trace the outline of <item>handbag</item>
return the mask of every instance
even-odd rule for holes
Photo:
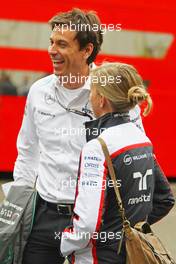
[[[21,230],[24,229],[23,225],[27,225],[25,235],[26,239],[30,233],[34,216],[35,208],[36,192],[35,188],[30,187],[26,185],[12,185],[8,193],[6,198],[5,198],[0,206],[0,263],[5,264],[20,263],[19,258],[23,259],[22,258],[22,251],[24,248],[25,243],[21,240],[22,236]]]
[[[176,263],[164,246],[160,240],[152,231],[150,225],[146,222],[138,222],[133,228],[130,223],[130,222],[126,217],[125,213],[125,209],[123,208],[121,196],[118,188],[114,183],[114,188],[116,196],[119,212],[123,222],[122,235],[123,233],[125,237],[126,255],[126,264],[137,264],[135,263],[144,264],[176,264]],[[102,138],[98,137],[98,141],[100,142],[103,152],[105,156],[110,176],[113,182],[116,182],[116,177],[111,159],[106,144]],[[123,238],[123,235],[122,236],[118,250],[119,254]]]

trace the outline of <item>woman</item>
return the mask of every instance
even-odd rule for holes
[[[138,222],[147,220],[151,225],[159,220],[167,214],[174,204],[174,199],[170,188],[168,182],[155,159],[151,142],[147,136],[129,120],[129,111],[138,104],[145,102],[147,105],[144,111],[144,116],[150,112],[152,105],[152,101],[150,95],[146,91],[143,85],[142,79],[135,69],[130,65],[119,63],[108,63],[97,68],[92,71],[92,83],[90,99],[94,113],[97,119],[86,124],[87,139],[90,141],[84,146],[81,154],[75,203],[72,225],[64,231],[62,237],[61,250],[64,256],[72,255],[72,263],[86,264],[91,263],[106,264],[125,263],[125,243],[121,233],[122,227],[122,221],[119,214],[114,189],[114,184],[118,185],[127,217],[133,226]],[[105,165],[105,158],[100,143],[96,138],[99,134],[105,141],[109,150],[113,163],[116,175],[116,181],[115,183],[110,180],[107,169]],[[119,256],[117,250],[121,238],[123,242]],[[106,85],[102,85],[101,81],[102,77],[106,78]],[[121,76],[121,82],[117,81],[116,76]]]

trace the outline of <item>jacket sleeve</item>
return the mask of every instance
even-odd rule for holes
[[[72,221],[72,225],[64,230],[61,241],[61,251],[64,256],[68,256],[75,251],[78,251],[84,248],[93,241],[93,237],[95,233],[97,233],[100,227],[103,208],[104,198],[105,192],[106,170],[104,166],[104,156],[102,152],[101,147],[98,141],[95,139],[86,144],[84,148],[81,155],[78,175],[78,179],[76,193],[73,218]]]
[[[26,184],[32,186],[33,186],[34,183],[36,178],[38,165],[39,156],[38,143],[38,138],[36,134],[36,129],[34,121],[34,111],[32,105],[32,93],[30,89],[25,108],[25,111],[22,124],[17,140],[17,146],[18,154],[17,159],[15,163],[14,172],[13,176],[15,181],[21,184]]]
[[[154,168],[155,174],[154,172],[155,182],[155,186],[153,200],[153,209],[151,213],[149,214],[148,219],[149,224],[153,224],[161,219],[165,216],[167,215],[174,205],[175,201],[174,197],[172,192],[168,181],[162,170],[159,165],[156,159],[155,160]]]

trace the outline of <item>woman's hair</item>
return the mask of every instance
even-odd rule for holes
[[[136,69],[131,65],[122,63],[105,63],[91,71],[91,81],[93,85],[97,88],[97,91],[108,99],[113,109],[117,112],[124,112],[128,111],[138,104],[142,103],[142,102],[146,101],[147,105],[143,113],[144,116],[148,115],[152,107],[152,100],[149,94],[143,84],[143,81],[141,77],[138,73]]]

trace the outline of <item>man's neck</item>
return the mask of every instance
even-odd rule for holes
[[[77,89],[83,87],[87,80],[89,76],[89,72],[90,70],[88,64],[87,67],[86,67],[80,72],[75,73],[71,73],[67,76],[61,77],[63,76],[57,77],[60,79],[61,83],[65,88],[70,89]]]

